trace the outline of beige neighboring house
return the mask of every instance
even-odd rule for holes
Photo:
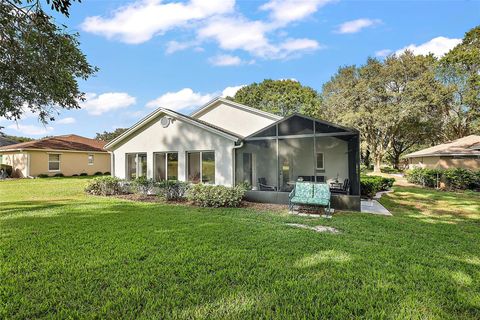
[[[111,172],[110,154],[104,148],[105,142],[87,138],[73,134],[68,135],[58,136],[16,144],[0,147],[0,164],[12,166],[12,177],[20,178],[29,177],[35,177],[41,174],[44,174],[52,176],[56,174],[61,173],[66,176],[78,175],[84,173],[91,175],[97,172]]]
[[[425,149],[406,155],[405,157],[408,161],[408,166],[410,169],[418,167],[423,168],[434,168],[438,169],[459,168],[463,168],[476,170],[480,170],[480,135],[471,135],[450,142]]]

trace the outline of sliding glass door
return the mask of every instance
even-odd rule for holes
[[[147,171],[147,155],[144,153],[139,153],[135,154],[126,154],[126,180],[133,180],[139,177],[146,177]]]
[[[163,152],[159,153],[154,153],[154,181],[174,180],[178,180],[178,153],[174,152]]]
[[[212,151],[202,151],[198,152],[187,152],[187,173],[188,181],[195,183],[200,183],[215,184],[215,153]]]

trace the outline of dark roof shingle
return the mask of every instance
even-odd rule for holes
[[[6,146],[0,147],[0,151],[5,150],[21,150],[25,149],[34,150],[47,150],[84,151],[103,152],[107,152],[104,148],[106,142],[71,134],[69,135],[57,136],[43,139],[20,143],[10,145]]]

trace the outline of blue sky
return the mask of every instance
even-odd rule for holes
[[[5,133],[39,138],[43,136],[74,133],[93,138],[96,132],[110,131],[117,127],[128,127],[159,106],[187,113],[216,96],[235,92],[240,86],[268,78],[275,79],[293,78],[320,91],[323,84],[335,73],[339,66],[364,63],[368,56],[382,57],[408,47],[417,54],[433,53],[440,56],[457,44],[467,31],[480,23],[480,1],[384,1],[272,0],[257,1],[213,0],[168,1],[152,0],[133,1],[87,0],[79,4],[74,2],[69,20],[56,15],[58,21],[67,24],[70,30],[79,32],[82,49],[91,63],[101,68],[97,75],[81,84],[81,89],[87,93],[87,101],[82,104],[82,110],[62,111],[56,121],[44,126],[37,121],[34,115],[27,113],[26,118],[16,124],[0,118]]]

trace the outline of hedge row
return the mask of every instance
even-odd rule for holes
[[[436,188],[444,188],[450,190],[476,190],[480,189],[480,170],[475,171],[462,168],[440,169],[415,168],[406,172],[406,177],[409,182],[427,187]]]
[[[170,181],[156,182],[151,179],[143,178],[138,178],[132,181],[128,181],[113,177],[98,177],[91,180],[84,189],[89,194],[106,196],[133,193],[145,195],[155,195],[166,201],[179,201],[188,200],[199,206],[206,207],[238,207],[245,194],[245,189],[239,186],[233,188],[222,186],[207,185],[201,184],[189,185],[188,183],[177,181]]]
[[[388,178],[380,176],[370,176],[362,175],[360,180],[361,188],[361,195],[365,197],[372,198],[380,191],[387,191],[392,187],[395,180],[394,178]]]

